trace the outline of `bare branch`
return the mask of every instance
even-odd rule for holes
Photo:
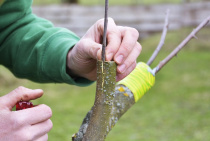
[[[153,53],[149,60],[148,59],[147,65],[151,65],[152,63],[155,59],[161,49],[164,44],[165,39],[167,32],[169,24],[169,22],[168,22],[170,10],[168,9],[167,8],[165,20],[165,24],[163,28],[163,33],[162,31],[161,39],[156,49]]]
[[[181,49],[193,38],[197,38],[196,35],[202,28],[208,24],[210,20],[210,16],[208,17],[201,23],[197,26],[197,28],[192,31],[178,46],[163,60],[152,70],[156,73],[159,72],[162,68],[164,66],[175,56],[176,56]]]
[[[103,38],[102,49],[102,61],[105,62],[105,57],[106,59],[105,55],[106,41],[107,43],[106,38],[107,29],[108,19],[108,0],[105,0],[105,11],[104,26]]]

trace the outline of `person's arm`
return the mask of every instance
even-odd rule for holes
[[[67,73],[66,61],[68,52],[79,40],[79,39],[75,34],[68,30],[63,28],[58,28],[54,27],[52,23],[48,21],[38,17],[31,13],[31,8],[32,0],[6,0],[0,8],[0,64],[2,64],[11,70],[15,76],[22,78],[27,78],[33,81],[46,83],[45,82],[65,83],[77,85],[81,86],[86,85],[92,82],[84,78],[78,77],[76,79],[72,79]]]

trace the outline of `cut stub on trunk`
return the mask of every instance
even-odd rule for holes
[[[106,137],[111,130],[123,114],[139,100],[144,94],[146,92],[153,86],[155,81],[155,77],[151,70],[149,66],[144,63],[139,63],[132,73],[130,74],[116,85],[115,84],[116,66],[114,62],[106,62],[104,63],[100,61],[98,62],[97,79],[97,84],[96,95],[94,105],[88,113],[83,121],[78,133],[74,134],[72,137],[72,141],[104,141]]]
[[[94,105],[85,118],[79,132],[73,136],[73,140],[76,141],[103,141],[108,133],[111,129],[112,125],[111,121],[112,115],[111,117],[112,111],[113,103],[115,95],[116,75],[116,66],[115,62],[106,62],[98,61],[97,64],[97,82],[96,95]]]

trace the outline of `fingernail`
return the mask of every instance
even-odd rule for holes
[[[121,64],[123,60],[123,55],[119,55],[116,59],[116,62],[119,64]]]
[[[124,73],[125,69],[125,64],[123,64],[119,66],[118,69],[120,73]]]
[[[106,57],[107,62],[108,61],[111,61],[113,57],[113,53],[109,53]]]

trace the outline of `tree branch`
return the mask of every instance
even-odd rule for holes
[[[162,36],[161,34],[161,39],[156,49],[153,53],[149,60],[148,59],[147,65],[151,65],[152,63],[155,59],[161,49],[164,44],[165,39],[169,25],[169,22],[168,22],[170,10],[168,9],[166,12],[165,23],[163,29]]]
[[[116,79],[116,64],[113,62],[106,62],[98,61],[97,64],[97,85],[95,101],[93,106],[84,119],[82,124],[78,132],[72,136],[72,141],[104,141],[106,137],[111,130],[115,125],[122,115],[131,107],[135,104],[134,96],[130,89],[125,86],[120,84],[116,86],[115,87]],[[104,66],[106,72],[102,73],[102,64],[106,64]],[[104,77],[101,76],[104,75]]]
[[[127,112],[127,110],[131,108],[135,103],[134,96],[130,89],[123,85],[117,85],[115,88],[115,97],[114,97],[110,113],[109,118],[109,120],[105,121],[102,122],[109,123],[109,124],[107,127],[105,132],[104,133],[104,137],[99,139],[97,136],[91,136],[93,137],[88,139],[90,140],[85,139],[84,136],[89,133],[87,133],[88,127],[90,128],[94,126],[95,125],[90,124],[90,122],[93,118],[93,113],[94,105],[92,108],[87,114],[83,121],[82,125],[81,125],[79,130],[78,133],[74,134],[72,137],[72,141],[92,141],[94,140],[99,141],[99,140],[103,141],[108,134],[118,121],[122,116],[123,114]],[[95,134],[99,134],[100,130],[99,130],[95,132]],[[98,120],[100,121],[102,119],[97,119],[95,122]],[[104,115],[103,113],[102,116]],[[97,127],[96,125],[95,127]]]
[[[112,113],[112,109],[115,96],[116,73],[116,64],[114,61],[110,62],[97,61],[97,84],[95,101],[93,106],[90,112],[89,112],[84,120],[79,132],[72,137],[73,141],[105,141],[103,140],[107,137],[106,136],[113,126],[112,122],[111,121]]]
[[[107,42],[106,37],[107,30],[108,18],[108,0],[105,0],[105,13],[104,18],[105,16],[104,21],[104,29],[103,36],[102,51],[102,61],[105,62],[105,58],[107,58],[105,56],[106,52],[105,54],[106,42]]]
[[[113,62],[105,62],[105,68],[106,72],[101,74],[103,61],[98,61],[97,74],[98,75],[97,80],[97,88],[95,102],[93,106],[84,119],[78,133],[74,134],[72,137],[72,141],[104,141],[106,137],[111,130],[122,116],[122,115],[126,113],[128,109],[134,105],[150,88],[154,85],[155,79],[152,73],[150,72],[151,68],[144,63],[139,63],[133,72],[129,74],[130,75],[121,81],[115,86],[115,78],[114,73],[116,76],[116,65],[114,66]],[[106,83],[103,83],[103,78],[105,78],[104,81]],[[103,74],[105,77],[102,77]]]
[[[161,70],[173,57],[177,55],[180,50],[193,38],[197,38],[196,35],[202,28],[208,24],[210,20],[210,16],[208,17],[199,24],[196,29],[195,29],[180,43],[169,55],[156,66],[153,70],[155,74]]]

